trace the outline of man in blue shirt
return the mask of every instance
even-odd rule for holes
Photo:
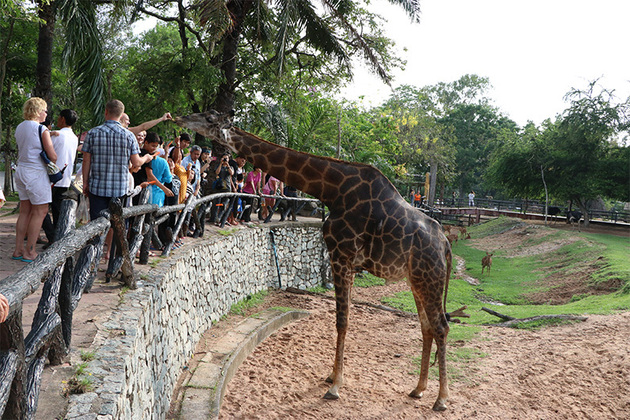
[[[89,197],[91,221],[98,218],[101,211],[107,208],[112,198],[121,197],[128,192],[129,162],[138,167],[154,158],[148,154],[140,158],[138,144],[134,135],[120,124],[119,120],[124,111],[124,104],[118,100],[112,100],[107,103],[105,109],[105,123],[89,131],[86,137],[82,148],[83,160],[82,168],[83,180],[83,193]]]

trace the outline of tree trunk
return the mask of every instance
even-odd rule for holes
[[[228,6],[233,22],[233,29],[224,36],[223,41],[223,51],[221,69],[224,79],[218,88],[218,92],[214,102],[213,107],[217,112],[226,113],[234,109],[234,95],[237,84],[236,79],[236,68],[238,57],[238,45],[243,26],[244,20],[254,4],[253,0],[243,0],[241,1],[229,1]],[[227,149],[213,140],[213,154],[217,157]]]
[[[545,203],[544,220],[544,224],[547,225],[548,208],[548,204],[549,200],[548,193],[547,185],[545,180],[543,167],[541,164],[540,170],[541,168],[541,173],[542,181],[544,186],[545,194]]]
[[[6,41],[2,49],[2,54],[0,57],[0,138],[3,132],[2,127],[2,117],[1,113],[2,107],[2,102],[4,86],[4,83],[6,75],[6,68],[8,57],[8,49],[13,32],[15,21],[14,19],[10,19],[9,28],[7,35]]]
[[[427,202],[427,205],[433,206],[435,201],[436,184],[437,178],[437,171],[438,167],[436,159],[433,156],[430,160],[430,175],[429,194]]]
[[[15,20],[11,18],[5,44],[2,49],[2,56],[0,56],[0,144],[2,139],[3,127],[1,112],[2,108],[2,101],[4,90],[4,85],[6,74],[6,66],[8,58],[8,48],[12,37]],[[10,140],[11,127],[9,126],[7,129],[6,139],[2,151],[4,155],[5,169],[5,174],[3,190],[7,195],[13,192],[11,179],[12,177],[11,161],[12,151]],[[6,96],[10,98],[11,92],[10,86]]]
[[[52,61],[54,34],[55,18],[55,1],[51,1],[50,3],[39,0],[38,3],[39,11],[38,15],[45,23],[41,25],[39,29],[38,50],[38,57],[36,69],[36,84],[33,93],[34,96],[43,98],[48,104],[49,110],[51,109],[52,101]]]
[[[577,200],[578,209],[579,208],[583,215],[584,222],[584,226],[585,228],[589,227],[590,221],[589,219],[588,208],[583,200]]]
[[[14,151],[11,145],[11,137],[12,127],[7,125],[6,130],[6,135],[4,145],[2,152],[4,153],[5,171],[4,183],[3,190],[5,194],[9,194],[13,192],[13,184],[12,179],[13,173],[11,165],[12,163],[12,158],[14,155]],[[0,131],[0,138],[2,134]]]

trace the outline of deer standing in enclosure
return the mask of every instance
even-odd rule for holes
[[[488,274],[490,272],[492,264],[492,259],[493,253],[490,253],[486,252],[486,257],[485,255],[482,259],[482,275],[485,267],[486,268],[487,267]]]
[[[427,387],[431,348],[434,339],[437,346],[437,357],[439,368],[439,395],[432,409],[438,411],[445,410],[448,391],[446,368],[446,342],[449,328],[445,311],[446,294],[452,263],[451,248],[439,224],[407,203],[384,175],[377,169],[369,165],[347,162],[300,152],[270,143],[254,135],[232,126],[231,115],[208,112],[175,118],[176,123],[213,140],[244,156],[255,166],[294,187],[321,200],[331,211],[323,227],[323,236],[329,252],[335,289],[337,341],[333,370],[327,380],[333,384],[323,398],[339,399],[339,389],[343,383],[343,359],[345,338],[348,326],[350,297],[356,269],[364,270],[391,281],[406,279],[412,290],[421,324],[423,347],[420,378],[417,385],[409,395],[418,399]]]

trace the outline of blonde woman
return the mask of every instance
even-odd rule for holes
[[[52,199],[51,184],[48,177],[46,167],[40,156],[43,147],[51,161],[56,162],[57,158],[49,132],[41,123],[47,118],[47,104],[43,99],[35,97],[27,100],[23,107],[23,115],[24,121],[16,127],[15,135],[18,151],[18,158],[15,181],[20,201],[20,209],[16,227],[16,246],[11,259],[30,262],[37,257],[35,245],[41,229],[43,219],[48,211],[48,206]],[[42,131],[41,142],[39,137],[40,127]],[[23,244],[26,238],[26,246]]]

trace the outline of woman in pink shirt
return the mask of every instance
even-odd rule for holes
[[[278,194],[278,191],[282,192],[282,182],[273,176],[269,176],[269,178],[262,190],[263,195],[272,195],[274,196]],[[266,220],[269,215],[271,210],[275,204],[276,199],[266,198],[264,200],[264,204],[262,208],[262,219]]]
[[[254,167],[254,170],[248,173],[246,179],[245,184],[243,188],[243,193],[252,194],[261,194],[261,184],[262,172],[260,167]],[[243,201],[243,205],[245,208],[242,219],[245,223],[251,222],[251,215],[253,204],[253,197],[246,197]]]

